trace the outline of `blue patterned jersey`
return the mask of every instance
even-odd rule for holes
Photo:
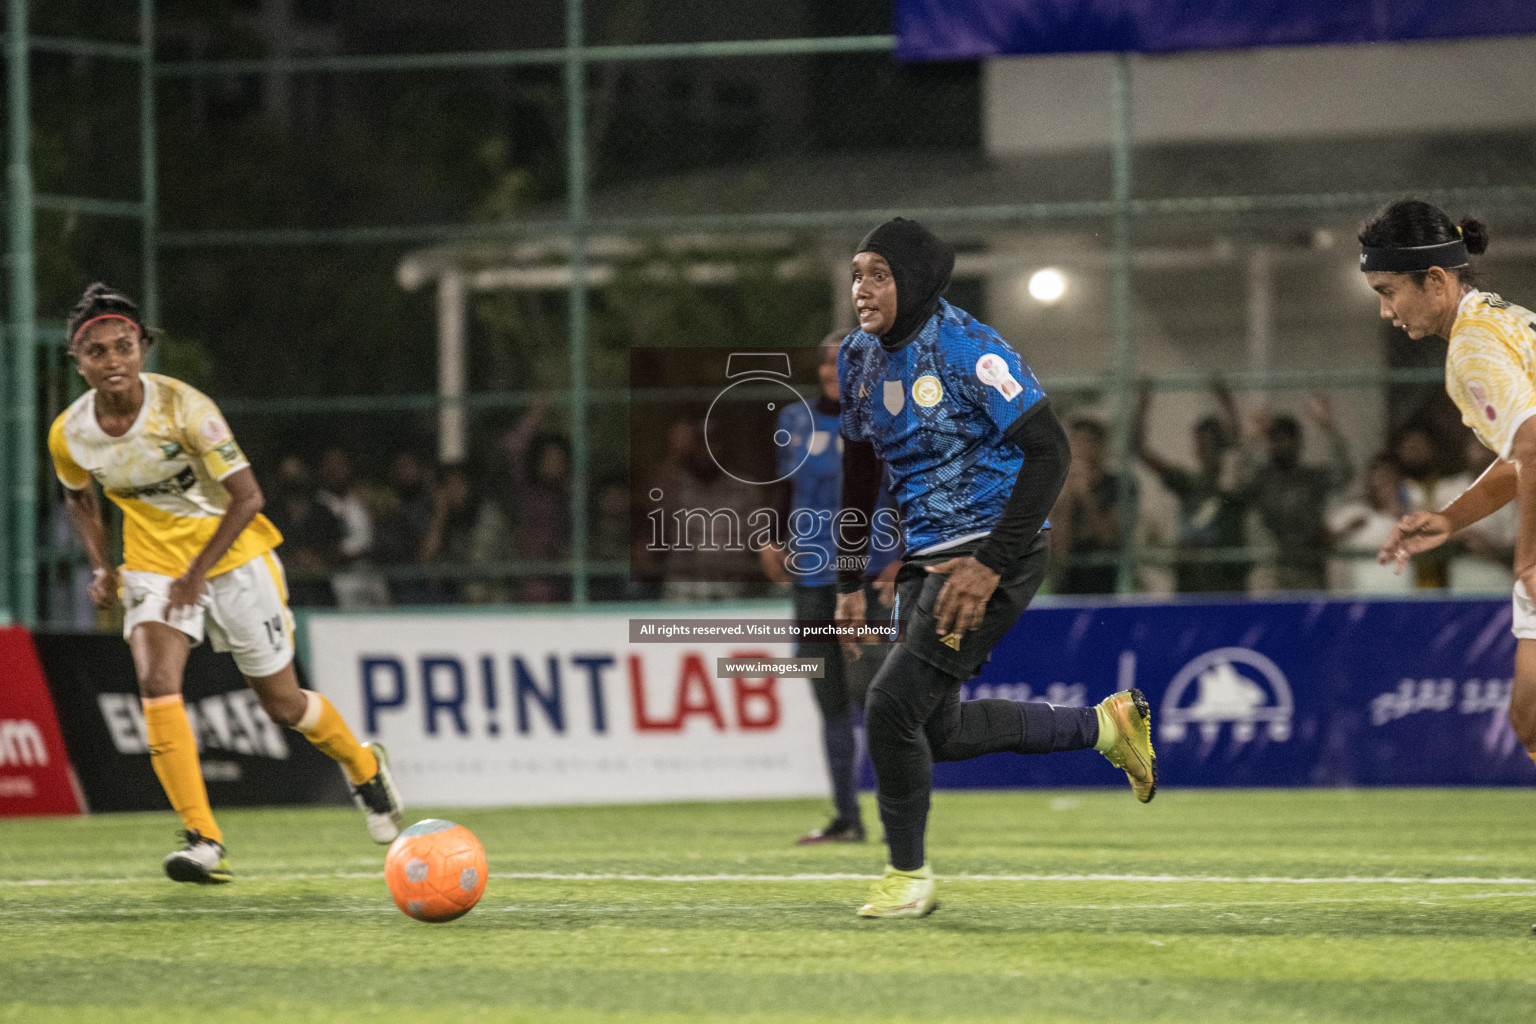
[[[888,353],[874,336],[856,331],[843,341],[839,354],[839,377],[842,399],[840,431],[846,440],[870,442],[887,468],[892,494],[901,515],[907,551],[914,554],[986,535],[1000,516],[1012,492],[1025,456],[1003,434],[1045,395],[1027,363],[994,330],[942,299],[939,309],[915,338],[900,351]]]
[[[795,582],[810,585],[831,585],[837,583],[833,521],[841,506],[843,440],[840,435],[839,416],[792,402],[778,415],[777,428],[788,433],[788,442],[777,450],[777,472],[780,477],[789,476],[791,495],[789,518],[786,528],[790,561],[787,567]],[[875,576],[895,558],[900,544],[889,529],[873,532],[866,575]],[[877,500],[877,509],[894,507],[883,482]]]

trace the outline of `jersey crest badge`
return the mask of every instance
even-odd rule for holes
[[[900,413],[904,407],[905,398],[902,381],[883,381],[883,403],[888,413],[894,416]]]
[[[1483,415],[1491,422],[1497,420],[1497,411],[1494,405],[1490,402],[1488,388],[1482,380],[1474,378],[1467,382],[1468,389],[1475,402],[1482,406]]]
[[[986,353],[979,358],[976,364],[976,375],[982,382],[998,391],[1006,401],[1011,401],[1021,393],[1023,388],[1013,377],[1005,359],[994,353]]]
[[[223,419],[216,415],[210,415],[204,420],[199,429],[202,440],[211,447],[221,444],[230,437],[229,430]]]
[[[925,375],[914,381],[912,388],[912,395],[915,402],[921,407],[930,408],[936,405],[942,400],[943,392],[939,379],[932,375]]]

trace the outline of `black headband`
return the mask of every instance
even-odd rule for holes
[[[1414,273],[1437,267],[1451,269],[1469,266],[1469,257],[1464,240],[1459,238],[1448,242],[1422,246],[1395,248],[1362,246],[1360,268],[1362,272]]]

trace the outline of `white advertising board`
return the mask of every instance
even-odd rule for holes
[[[497,806],[816,796],[828,792],[818,712],[805,678],[715,678],[718,657],[790,657],[792,645],[779,642],[629,644],[627,614],[464,614],[312,614],[307,618],[310,683],[334,703],[361,739],[385,743],[403,799],[410,805]]]

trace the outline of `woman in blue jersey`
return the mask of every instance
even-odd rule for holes
[[[897,602],[907,632],[873,680],[867,704],[867,733],[890,860],[858,914],[867,917],[923,916],[935,906],[934,880],[924,849],[933,764],[1005,751],[1032,754],[1094,747],[1125,772],[1138,799],[1150,801],[1156,784],[1148,705],[1138,690],[1121,691],[1092,708],[1065,708],[1042,703],[959,699],[962,683],[976,674],[1028,605],[1044,576],[1047,558],[1046,515],[1060,493],[1070,459],[1066,436],[1036,378],[1017,352],[993,330],[942,299],[953,269],[954,249],[916,223],[898,217],[866,235],[851,263],[852,297],[860,328],[842,343],[838,364],[844,451],[842,517],[869,523],[883,464],[899,512],[905,551]],[[855,624],[865,619],[866,603],[857,572],[840,573],[837,620]],[[842,536],[844,564],[855,564],[869,537],[851,529]]]
[[[787,535],[786,546],[765,546],[760,553],[764,571],[775,582],[791,582],[796,621],[830,623],[835,614],[837,577],[832,521],[840,508],[843,442],[839,432],[838,349],[846,331],[836,331],[822,339],[818,369],[820,392],[813,404],[796,403],[785,406],[776,425],[788,441],[777,448],[777,472],[780,482],[779,518]],[[799,838],[800,845],[841,842],[864,842],[866,835],[856,792],[857,744],[853,706],[861,701],[887,645],[872,645],[855,665],[848,665],[835,639],[807,639],[796,644],[797,659],[823,658],[823,676],[810,682],[822,717],[824,750],[832,785],[834,816],[828,824]],[[876,577],[897,558],[897,538],[887,529],[875,538],[866,577]]]

